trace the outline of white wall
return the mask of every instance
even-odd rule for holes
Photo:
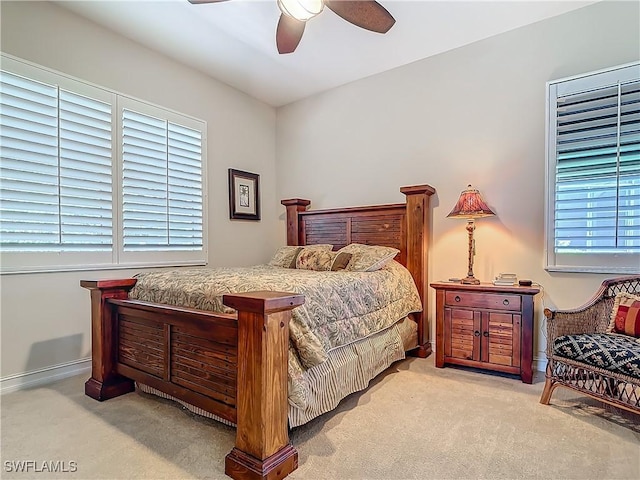
[[[247,265],[263,262],[270,256],[280,240],[279,224],[272,220],[284,211],[275,195],[275,109],[226,85],[130,41],[49,2],[3,2],[1,6],[1,47],[4,52],[94,83],[208,121],[208,209],[209,261],[211,265]],[[16,375],[87,358],[90,354],[89,293],[78,285],[81,279],[128,278],[138,270],[11,275],[1,277],[1,378],[6,379]],[[229,221],[227,169],[231,167],[260,174],[262,222]]]
[[[500,272],[511,272],[543,284],[545,304],[574,308],[588,299],[607,275],[581,274],[552,274],[543,270],[545,150],[545,82],[551,80],[640,59],[639,3],[635,2],[615,3],[603,2],[368,78],[277,109],[277,193],[279,198],[300,197],[312,200],[311,207],[320,208],[404,201],[399,186],[426,183],[435,186],[429,280],[440,280],[467,275],[467,236],[464,221],[445,218],[468,183],[477,187],[498,216],[476,221],[475,277],[487,282]],[[543,364],[545,343],[539,332],[542,320],[542,295],[537,296],[535,352]],[[428,317],[433,320],[434,291]]]

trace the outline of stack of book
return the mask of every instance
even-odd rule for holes
[[[499,286],[513,286],[518,284],[518,280],[516,274],[508,273],[501,273],[493,280],[493,284]]]

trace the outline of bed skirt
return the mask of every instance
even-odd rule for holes
[[[405,352],[417,346],[417,324],[409,318],[405,318],[390,327],[366,338],[331,350],[326,361],[307,370],[303,373],[308,392],[306,407],[302,409],[290,403],[288,414],[289,427],[293,428],[304,424],[316,417],[336,408],[341,400],[352,393],[365,389],[371,380],[395,362],[405,358]],[[193,413],[210,418],[230,426],[236,426],[232,423],[202,409],[175,398],[147,385],[136,384],[140,391],[178,402]]]

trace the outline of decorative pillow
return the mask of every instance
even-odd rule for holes
[[[299,253],[303,247],[299,246],[284,246],[277,249],[272,258],[268,263],[269,265],[274,266],[286,268],[295,268],[296,264],[296,259]]]
[[[621,292],[616,295],[612,311],[610,323],[607,331],[632,336],[638,338],[640,337],[640,296],[635,295],[625,292]]]
[[[300,246],[284,246],[279,248],[274,254],[272,258],[267,264],[284,268],[296,268],[296,259],[300,252],[303,248],[312,249],[317,249],[331,251],[334,246],[330,244],[316,244],[318,245]]]
[[[296,260],[296,268],[301,269],[319,271],[337,271],[345,268],[351,258],[351,254],[330,251],[319,249],[311,249],[303,248]]]
[[[380,269],[387,263],[393,259],[399,252],[399,250],[391,247],[359,244],[353,243],[342,248],[338,251],[352,254],[351,260],[345,269],[348,271],[375,271]]]
[[[332,263],[331,267],[331,271],[336,271],[345,270],[350,261],[352,257],[352,254],[345,252],[330,252],[336,255]]]

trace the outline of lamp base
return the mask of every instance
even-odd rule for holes
[[[480,284],[480,281],[476,278],[472,276],[468,276],[462,279],[461,278],[461,283],[464,284],[469,284],[476,285]]]

